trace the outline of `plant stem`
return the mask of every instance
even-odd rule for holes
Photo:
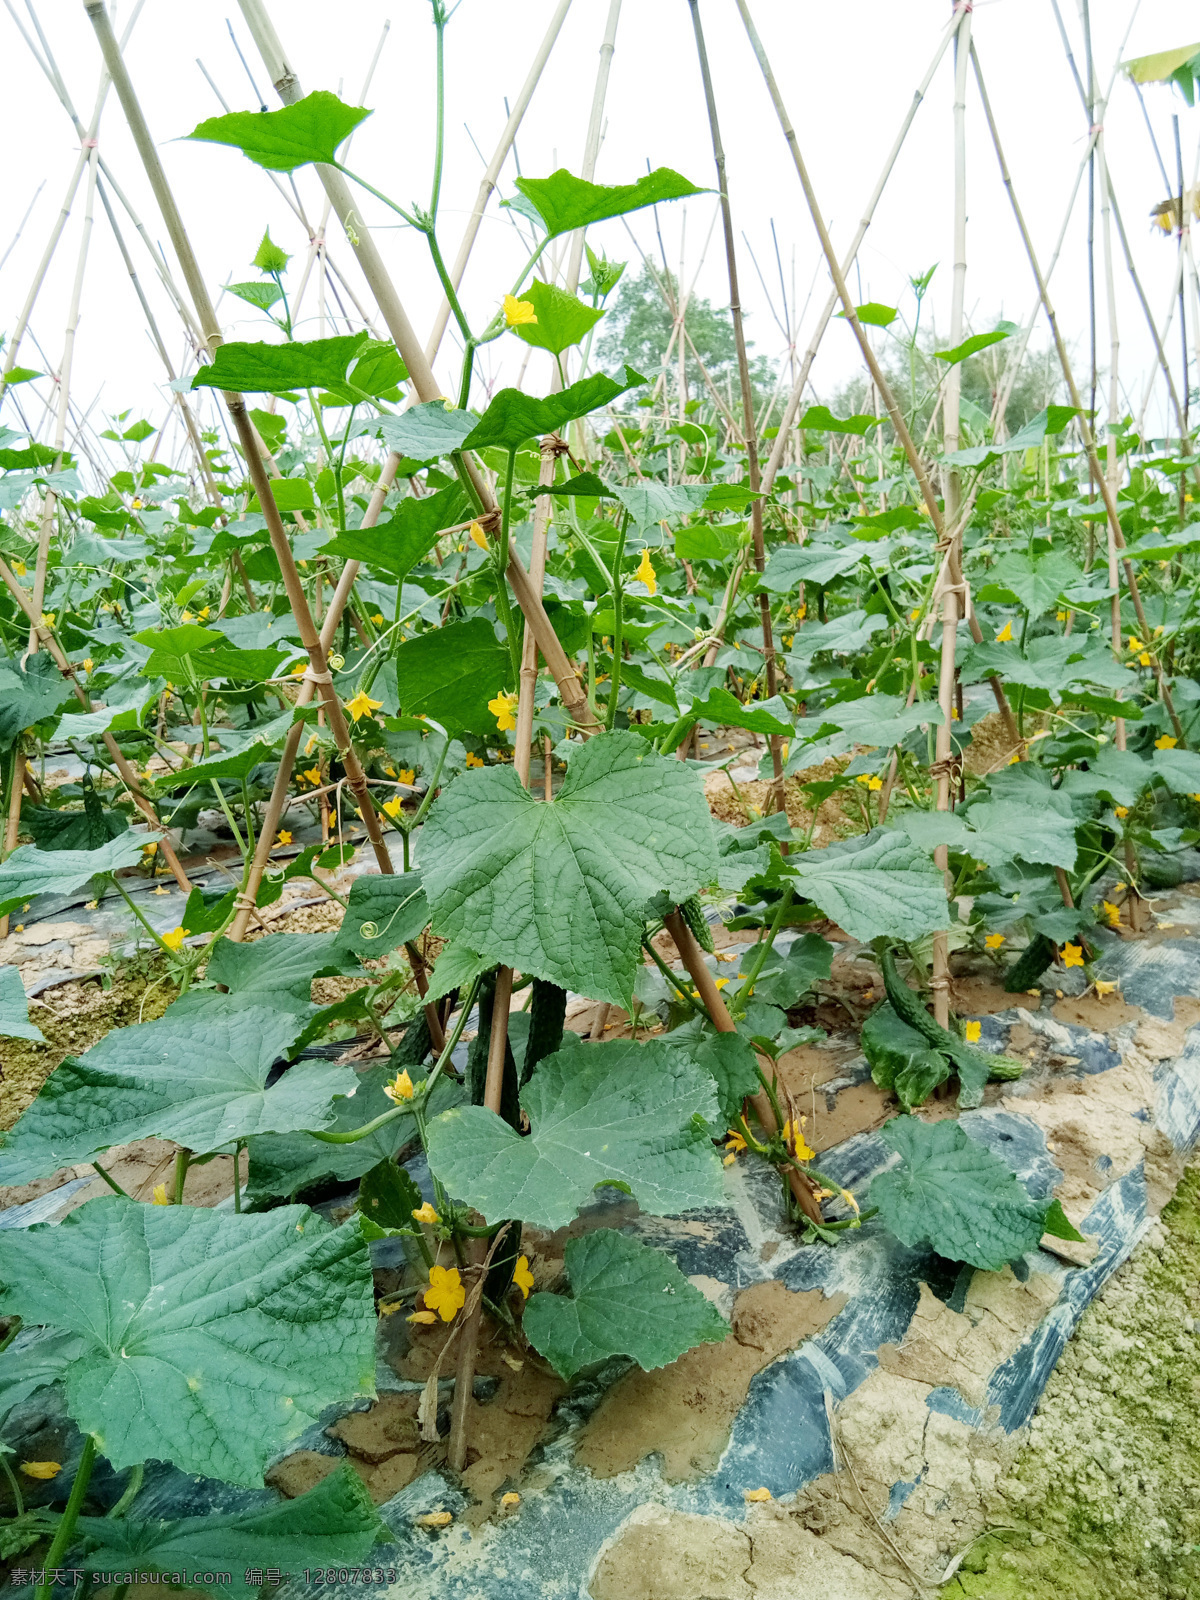
[[[627,509],[623,516],[614,552],[610,575],[611,579],[614,614],[614,626],[612,642],[612,666],[606,722],[607,727],[610,731],[614,728],[619,694],[623,640],[623,586],[620,569],[626,543],[629,514]]]
[[[182,1205],[187,1172],[190,1162],[191,1152],[185,1149],[179,1149],[176,1154],[174,1169],[173,1192],[174,1196],[173,1203],[177,1205]]]
[[[108,1518],[112,1519],[122,1517],[130,1506],[143,1485],[145,1468],[143,1463],[136,1463],[131,1469],[129,1479],[125,1489],[116,1503],[112,1506],[107,1514]]]
[[[18,1481],[9,1463],[7,1452],[0,1452],[0,1465],[7,1477],[13,1493],[17,1517],[24,1517],[25,1510],[22,1492]]]
[[[110,874],[111,880],[136,918],[154,941],[172,961],[177,959],[176,953],[167,946],[158,933],[154,930],[115,874]]]
[[[794,900],[794,887],[789,884],[782,896],[765,938],[757,942],[750,964],[750,971],[744,975],[743,987],[740,993],[749,994],[766,961],[775,939],[783,924],[784,919]]]
[[[240,1214],[242,1209],[241,1198],[241,1191],[239,1167],[241,1154],[245,1146],[245,1141],[238,1139],[235,1143],[233,1174],[233,1197],[235,1214]]]
[[[97,1160],[92,1163],[96,1172],[113,1191],[117,1195],[127,1199],[132,1198],[101,1165]]]
[[[45,1572],[50,1573],[58,1568],[67,1552],[76,1527],[95,1461],[96,1445],[94,1437],[89,1433],[84,1436],[83,1449],[67,1505],[45,1558]],[[51,1580],[37,1587],[35,1600],[50,1600],[54,1585]]]

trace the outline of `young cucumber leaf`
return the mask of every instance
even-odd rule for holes
[[[522,294],[520,299],[533,305],[536,313],[535,320],[514,326],[511,331],[524,342],[534,347],[545,349],[556,355],[581,342],[605,313],[601,310],[587,306],[575,296],[541,280],[534,280]]]
[[[1010,333],[1002,329],[970,336],[954,348],[933,352],[938,359],[950,365],[958,364],[972,355],[1010,337]]]
[[[279,344],[232,342],[219,346],[212,363],[199,369],[193,380],[191,388],[209,387],[232,392],[261,392],[283,394],[308,388],[334,389],[344,386],[349,365],[368,337],[365,329],[357,334],[313,341]]]
[[[717,1121],[718,1106],[712,1078],[675,1046],[617,1041],[601,1045],[573,1044],[542,1060],[520,1099],[532,1125],[529,1137],[521,1137],[494,1112],[476,1105],[450,1111],[428,1123],[428,1162],[450,1194],[479,1209],[490,1220],[516,1215],[532,1225],[553,1229],[567,1225],[600,1184],[613,1184],[631,1193],[645,1212],[668,1215],[721,1201],[721,1162],[713,1149],[707,1125]]]
[[[387,876],[372,874],[358,877],[353,882],[345,915],[337,936],[337,947],[360,959],[378,958],[417,938],[428,924],[429,912],[420,873],[414,871]]]
[[[1049,1202],[1034,1200],[1007,1165],[952,1121],[929,1123],[905,1116],[886,1123],[880,1135],[902,1158],[899,1166],[877,1175],[870,1187],[871,1203],[879,1207],[884,1223],[909,1247],[928,1246],[950,1259],[994,1271],[1036,1247],[1045,1229]]]
[[[0,916],[40,894],[71,895],[84,887],[97,874],[107,875],[140,860],[148,840],[147,836],[128,831],[93,850],[42,851],[32,845],[21,846],[0,864]]]
[[[15,661],[0,663],[0,747],[12,744],[24,730],[40,722],[68,701],[76,703],[66,680],[47,654],[38,654],[32,658],[24,671]]]
[[[466,438],[479,419],[470,412],[455,409],[449,401],[435,400],[414,407],[398,415],[380,418],[379,430],[390,449],[402,456],[417,461],[429,461],[448,456],[461,449]]]
[[[427,631],[401,644],[395,656],[396,685],[401,709],[408,716],[430,716],[455,736],[465,732],[482,734],[496,730],[496,717],[487,704],[511,683],[512,671],[510,654],[498,641],[492,624],[478,616]]]
[[[311,511],[314,507],[313,485],[306,478],[278,478],[270,481],[270,493],[276,507],[280,512]],[[262,507],[257,494],[252,494],[247,506],[248,513],[261,513]]]
[[[826,980],[830,977],[834,948],[828,941],[818,935],[809,933],[795,940],[786,954],[769,957],[767,966],[759,975],[754,985],[755,998],[786,1009],[794,1005],[820,980]]]
[[[370,1169],[362,1178],[356,1207],[363,1216],[368,1238],[372,1226],[380,1230],[414,1229],[413,1212],[423,1205],[423,1196],[409,1173],[390,1160],[382,1160]]]
[[[563,167],[544,179],[516,178],[517,189],[532,203],[550,238],[658,203],[708,192],[695,186],[670,168],[657,168],[632,184],[611,186],[597,185],[575,177]]]
[[[739,1033],[705,1034],[699,1041],[689,1041],[686,1048],[690,1059],[711,1074],[716,1086],[720,1115],[720,1125],[714,1124],[716,1136],[722,1136],[725,1130],[736,1122],[746,1097],[759,1091],[761,1087],[754,1050],[747,1039]],[[673,1035],[667,1035],[665,1042],[670,1043]]]
[[[476,425],[463,441],[462,448],[475,450],[495,446],[513,451],[532,436],[556,431],[566,422],[581,417],[602,406],[608,405],[620,395],[647,382],[643,376],[626,365],[623,383],[599,373],[579,381],[560,392],[539,400],[514,388],[506,388],[497,393]]]
[[[463,941],[489,959],[604,1000],[628,1003],[639,959],[642,912],[649,895],[662,888],[678,903],[718,875],[714,833],[702,787],[681,763],[658,755],[633,733],[618,732],[595,737],[573,754],[563,788],[552,803],[534,801],[509,766],[464,773],[446,789],[431,810],[424,832],[425,885],[436,934]]]
[[[210,1514],[173,1521],[83,1517],[77,1525],[77,1536],[86,1553],[80,1565],[87,1572],[139,1569],[183,1575],[184,1583],[199,1582],[202,1573],[223,1568],[233,1573],[232,1585],[222,1585],[222,1592],[259,1596],[262,1584],[251,1588],[249,1580],[252,1568],[285,1567],[294,1572],[335,1566],[362,1567],[374,1544],[391,1542],[390,1532],[379,1518],[361,1479],[344,1461],[317,1485],[296,1499],[271,1502],[233,1513]]]
[[[838,418],[825,405],[814,405],[808,407],[796,426],[804,430],[822,431],[863,436],[873,428],[879,426],[880,418],[866,414],[856,414],[844,419]]]
[[[724,1318],[665,1253],[608,1228],[568,1241],[565,1254],[571,1297],[546,1293],[535,1294],[525,1307],[522,1328],[532,1344],[567,1382],[583,1368],[621,1354],[631,1356],[644,1371],[665,1366],[699,1343],[724,1341],[730,1330]]]
[[[152,1459],[171,1462],[183,1471],[258,1488],[268,1459],[336,1402],[374,1393],[375,1317],[369,1251],[356,1220],[333,1229],[307,1207],[283,1207],[267,1214],[235,1216],[204,1208],[138,1205],[114,1196],[89,1202],[52,1229],[47,1225],[0,1233],[0,1304],[5,1314],[84,1336],[84,1348],[64,1377],[68,1412],[80,1429],[95,1434],[98,1447],[116,1470]]]
[[[905,835],[876,830],[872,834],[840,845],[789,857],[786,866],[797,877],[796,891],[813,902],[851,937],[866,942],[881,935],[910,940],[947,926],[949,919],[943,876],[924,852],[916,848]]]
[[[327,1062],[300,1062],[267,1088],[270,1069],[301,1033],[303,1018],[262,1007],[239,1007],[219,1016],[211,1004],[202,1012],[174,1006],[160,1020],[114,1030],[79,1058],[69,1057],[54,1071],[0,1149],[0,1182],[23,1183],[62,1167],[88,1161],[112,1146],[150,1137],[169,1139],[201,1154],[254,1134],[328,1126],[333,1096],[354,1089],[354,1069]]]
[[[365,108],[348,106],[330,91],[315,91],[292,105],[270,112],[236,112],[202,121],[187,137],[195,141],[221,143],[241,150],[246,157],[267,170],[289,172],[308,163],[334,164],[338,147],[371,112]]]
[[[28,1001],[20,974],[16,966],[0,966],[0,1038],[18,1038],[45,1044],[45,1040],[40,1030],[28,1020]]]

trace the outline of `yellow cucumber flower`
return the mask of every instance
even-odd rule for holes
[[[529,1266],[527,1257],[523,1254],[519,1257],[514,1269],[513,1278],[514,1283],[520,1288],[523,1298],[527,1299],[534,1286],[534,1278]]]
[[[394,820],[401,814],[403,803],[401,796],[396,796],[384,803],[382,807],[383,812],[390,818]]]
[[[426,1308],[438,1313],[444,1322],[451,1322],[465,1303],[466,1293],[457,1268],[448,1269],[436,1265],[430,1269],[430,1282],[423,1295]]]
[[[406,1068],[391,1082],[383,1086],[383,1092],[393,1103],[397,1104],[410,1102],[414,1097],[414,1086]]]
[[[1013,638],[1012,627],[1011,621],[1008,621],[1000,632],[996,636],[996,642],[1012,642]]]
[[[1177,744],[1177,740],[1175,736],[1161,735],[1155,742],[1155,748],[1161,750],[1171,749],[1175,748]]]
[[[439,1215],[431,1202],[425,1201],[421,1207],[412,1211],[413,1218],[422,1223],[433,1225],[439,1221]]]
[[[169,932],[161,935],[162,943],[168,947],[172,952],[177,952],[187,936],[187,931],[183,926],[179,926]]]
[[[365,690],[360,690],[346,705],[346,709],[356,723],[363,718],[381,707],[382,702],[371,699]]]
[[[651,596],[656,595],[657,583],[655,571],[650,558],[650,552],[648,548],[642,547],[640,564],[635,574],[635,579],[643,583]]]
[[[504,313],[507,326],[511,328],[529,324],[536,324],[538,320],[535,308],[532,302],[521,300],[507,293],[504,298]]]
[[[516,725],[514,713],[518,703],[518,695],[500,691],[497,696],[488,702],[488,709],[496,717],[498,731],[503,732],[514,729]]]
[[[979,1042],[981,1035],[981,1023],[977,1020],[969,1021],[965,1024],[964,1035],[967,1043],[971,1044],[975,1044]]]
[[[1083,967],[1084,961],[1082,946],[1068,943],[1062,947],[1060,952],[1064,967]]]

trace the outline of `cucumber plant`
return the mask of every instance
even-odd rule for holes
[[[872,1220],[905,1242],[992,1271],[1072,1224],[956,1122],[908,1115],[955,1074],[964,1108],[1021,1068],[935,1021],[896,963],[900,950],[921,979],[931,940],[949,933],[994,961],[1008,988],[1031,987],[1052,961],[1098,974],[1112,928],[1197,840],[1195,518],[1166,534],[1182,461],[1124,437],[1131,468],[1121,516],[1155,638],[1096,567],[1074,452],[1055,443],[1079,418],[1050,397],[1013,432],[968,415],[950,468],[970,485],[963,558],[987,632],[956,663],[961,697],[951,731],[957,806],[940,810],[934,618],[941,547],[901,440],[876,418],[810,406],[765,487],[720,391],[668,395],[625,361],[588,372],[594,330],[621,315],[622,266],[592,252],[583,290],[534,275],[552,243],[608,220],[704,192],[669,168],[611,187],[559,172],[518,181],[509,212],[530,235],[529,258],[481,323],[468,315],[441,254],[436,175],[428,208],[400,207],[338,158],[367,111],[320,91],[278,111],[210,118],[190,136],[285,174],[316,164],[365,189],[425,240],[463,344],[455,393],[401,406],[410,363],[366,329],[305,340],[288,255],[264,232],[252,280],[228,288],[264,317],[263,340],[220,341],[178,393],[199,408],[223,396],[239,445],[197,432],[207,504],[182,470],[140,454],[149,424],[110,430],[127,461],[90,495],[75,460],[7,428],[0,439],[4,582],[0,714],[10,815],[34,836],[0,862],[0,916],[44,893],[118,892],[155,945],[176,994],[161,1019],[119,1029],[57,1067],[0,1147],[0,1184],[19,1184],[89,1162],[116,1193],[87,1203],[56,1228],[0,1231],[0,1311],[21,1330],[0,1358],[3,1413],[56,1383],[84,1444],[64,1512],[18,1508],[0,1535],[9,1554],[51,1538],[45,1566],[201,1568],[234,1547],[247,1564],[358,1565],[387,1534],[353,1474],[341,1469],[293,1504],[166,1524],[138,1510],[148,1462],[247,1488],[328,1407],[373,1394],[377,1316],[397,1309],[458,1339],[456,1393],[469,1395],[480,1309],[566,1379],[620,1356],[651,1370],[728,1333],[725,1320],[663,1252],[600,1222],[567,1245],[563,1281],[537,1287],[523,1243],[616,1192],[654,1216],[722,1206],[742,1152],[778,1170],[785,1212],[806,1242],[833,1244]],[[818,1032],[799,1013],[833,968],[821,922],[877,953],[887,997],[861,1029],[873,1075],[900,1102],[866,1208],[819,1167],[776,1062]],[[190,887],[177,927],[156,931],[124,872],[152,873],[205,814],[237,850],[242,877],[217,893]],[[380,870],[355,877],[334,933],[244,935],[287,883],[346,865],[363,840]],[[753,802],[724,767],[741,826],[715,821],[696,763],[676,759],[720,728],[769,745]],[[942,363],[977,362],[1012,329],[930,356],[889,307],[869,307],[907,375],[910,427],[936,407]],[[548,353],[553,381],[540,398],[511,386],[481,397],[477,353],[503,336]],[[144,1204],[119,1189],[105,1152],[145,1137],[176,1146],[175,1171]],[[1019,742],[978,778],[961,773],[991,684],[1009,694]],[[79,758],[82,782],[21,800],[28,758],[55,737]],[[563,1028],[569,993],[625,1011],[633,1036],[587,1043]],[[187,1205],[189,1168],[233,1156],[232,1210]],[[387,1055],[363,1072],[308,1049],[335,1031],[373,1034]],[[404,1285],[376,1305],[369,1244],[398,1237],[409,1262]],[[96,1455],[129,1478],[110,1516],[84,1515]],[[707,912],[759,938],[724,975]],[[358,1184],[354,1215],[334,1228],[302,1200]],[[353,994],[329,1006],[311,999],[316,977],[357,978]],[[32,614],[20,579],[32,562],[44,581],[45,615]],[[1113,600],[1130,642],[1115,651],[1098,636]],[[59,540],[42,551],[37,517],[57,507]],[[43,650],[19,660],[12,646],[32,622]],[[290,856],[288,821],[322,836]],[[530,788],[531,750],[543,752],[544,796]],[[818,843],[818,812],[833,802],[835,835]]]

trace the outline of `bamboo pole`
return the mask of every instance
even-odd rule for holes
[[[945,524],[930,478],[890,387],[876,359],[864,331],[833,248],[797,140],[767,56],[749,12],[746,0],[736,0],[746,31],[764,77],[793,160],[822,249],[844,311],[916,480],[936,533],[938,549],[951,552],[947,567],[948,581],[961,586],[962,574],[953,558],[952,541],[947,539]],[[1009,737],[1019,746],[1019,733],[1001,681],[994,674],[988,680]],[[982,642],[982,632],[972,609],[967,614],[974,642]]]
[[[225,404],[236,431],[264,517],[302,643],[309,656],[308,673],[317,684],[346,773],[348,785],[356,800],[381,873],[394,871],[373,804],[361,762],[351,740],[343,709],[332,680],[327,660],[273,495],[252,422],[241,394],[225,394]],[[214,309],[185,228],[115,39],[103,0],[84,0],[84,8],[91,21],[190,293],[211,358],[223,340]]]
[[[983,78],[977,52],[972,45],[971,58],[979,92],[1002,177],[1035,279],[1072,404],[1078,411],[1078,426],[1094,477],[1101,491],[1112,538],[1117,549],[1123,550],[1125,545],[1114,498],[1107,479],[1100,467],[1092,428],[1084,409],[1072,368],[1026,223],[1014,189]],[[1167,684],[1140,597],[1140,591],[1131,561],[1122,561],[1127,587],[1149,652],[1160,695],[1166,707],[1180,745],[1186,746],[1186,738]],[[1119,212],[1114,203],[1113,215],[1121,232]]]
[[[725,160],[713,85],[697,0],[689,0],[717,173],[730,295],[730,311],[734,334],[742,396],[743,430],[749,488],[754,497],[751,506],[751,531],[754,565],[760,577],[765,569],[765,558],[760,469],[754,405],[740,300],[735,242]],[[767,690],[770,698],[777,694],[777,668],[769,595],[760,590],[759,599]],[[786,813],[780,735],[770,735],[775,808]]]
[[[841,263],[843,278],[849,274],[872,222],[875,210],[888,182],[914,119],[947,48],[957,29],[957,16],[944,29],[930,63],[917,88],[859,222],[855,235]],[[782,463],[791,428],[800,404],[819,346],[837,307],[838,296],[835,288],[826,301],[794,382],[763,477],[763,487],[769,493]]]
[[[953,113],[954,182],[954,258],[949,343],[952,348],[962,341],[966,270],[966,226],[967,212],[965,115],[971,20],[971,7],[959,3],[954,10],[959,22],[954,43],[955,75]],[[943,589],[939,692],[942,721],[937,729],[935,750],[936,808],[940,813],[950,811],[953,773],[953,717],[960,587],[949,584]],[[936,1020],[943,1028],[949,1023],[949,950],[947,932],[943,928],[933,933],[931,986]],[[942,406],[945,454],[958,450],[960,431],[961,365],[952,364],[943,389]],[[961,484],[958,472],[952,469],[944,473],[945,514],[952,529],[949,560],[961,562]],[[934,849],[934,863],[942,870],[948,894],[952,886],[948,866],[948,847],[941,843]]]
[[[677,910],[664,919],[664,924],[676,946],[684,965],[693,981],[716,1030],[721,1033],[736,1033],[736,1027],[703,957],[703,953],[681,914]],[[799,1206],[812,1221],[822,1223],[821,1208],[811,1181],[792,1166],[784,1172],[790,1189]],[[761,1090],[748,1098],[764,1131],[770,1137],[779,1132],[779,1124],[766,1091]]]
[[[600,49],[599,62],[587,132],[581,175],[587,181],[593,180],[603,129],[603,115],[612,60],[615,50],[615,38],[623,0],[610,0],[605,30]],[[581,269],[584,245],[584,229],[578,229],[571,236],[565,285],[566,292],[573,295],[577,290]]]
[[[97,149],[94,140],[88,150],[88,180],[80,242],[68,311],[62,358],[59,369],[55,427],[53,441],[56,471],[61,464],[65,440],[74,352],[83,287],[93,228],[97,175]],[[44,607],[48,560],[58,496],[53,488],[46,487],[37,549],[33,593],[33,607],[39,618]],[[31,651],[37,647],[36,635],[31,632],[28,646]]]
[[[450,275],[453,287],[457,291],[464,275],[487,205],[516,136],[573,0],[560,0],[557,7],[481,182],[474,206],[468,219]],[[427,361],[433,367],[450,315],[449,300],[443,295],[425,350]]]
[[[1118,373],[1119,335],[1116,306],[1111,229],[1110,187],[1102,134],[1098,143],[1101,204],[1101,226],[1110,354],[1107,457],[1106,470],[1110,493],[1115,497],[1119,483],[1120,465],[1116,434],[1120,419],[1120,399]],[[1111,523],[1106,521],[1106,542],[1109,585],[1113,592],[1110,607],[1110,634],[1115,658],[1121,660],[1121,623],[1119,558]],[[1126,725],[1123,716],[1115,719],[1114,738],[1118,750],[1126,749]],[[1102,103],[1098,120],[1103,121],[1105,108]]]
[[[315,163],[314,168],[342,223],[396,347],[409,372],[409,379],[419,400],[426,402],[443,397],[370,232],[355,209],[347,180],[333,168]],[[541,652],[556,682],[566,708],[584,735],[600,731],[578,680],[512,542],[510,548],[508,578],[521,610],[533,628]],[[239,0],[239,5],[279,97],[287,105],[303,97],[299,79],[288,63],[262,0]],[[497,512],[494,495],[472,460],[463,456],[464,471],[487,516]]]

